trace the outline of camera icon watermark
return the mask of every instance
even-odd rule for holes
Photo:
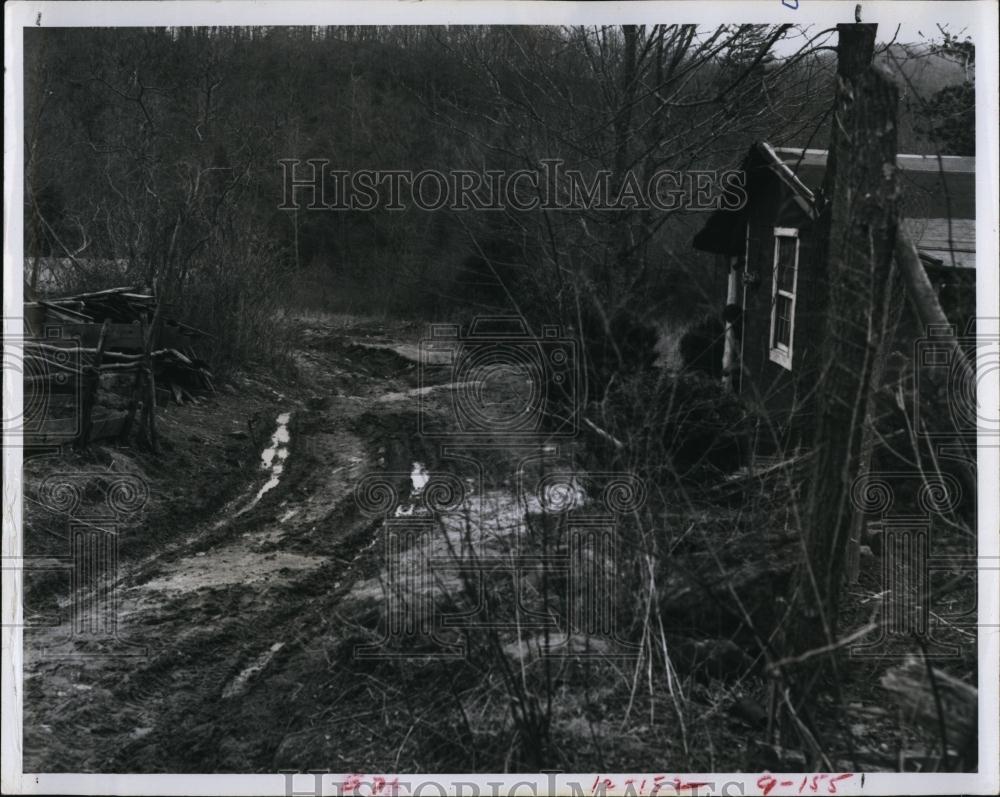
[[[516,316],[476,317],[465,334],[457,324],[432,325],[430,336],[420,341],[420,430],[423,435],[455,441],[481,442],[493,439],[508,441],[544,438],[571,438],[577,436],[582,403],[585,398],[578,342],[564,335],[559,325],[545,325],[538,336],[533,335],[522,318]],[[441,383],[442,369],[450,376],[450,401],[446,401],[442,410],[439,395],[432,389]]]
[[[988,402],[979,386],[986,380],[995,377],[1000,368],[1000,334],[977,332],[970,328],[961,334],[952,326],[932,326],[925,336],[914,342],[914,405],[915,427],[922,436],[939,440],[960,438],[976,440],[977,434],[1000,438],[1000,406]],[[942,424],[939,409],[925,399],[942,391],[947,405],[947,424]]]
[[[43,646],[36,652],[51,658],[98,656],[107,657],[133,657],[146,655],[146,649],[120,637],[118,626],[119,536],[141,518],[150,495],[149,484],[138,475],[111,471],[80,471],[50,474],[38,485],[33,502],[41,512],[59,518],[65,530],[65,548],[59,553],[21,557],[19,563],[26,576],[38,571],[55,571],[67,576],[68,594],[59,600],[59,614],[24,624],[26,628],[47,628],[58,632],[44,637]],[[4,557],[4,568],[13,567],[18,562]]]
[[[528,458],[518,468],[516,493],[473,502],[462,481],[450,473],[418,480],[408,498],[404,496],[405,473],[373,473],[360,481],[355,496],[361,513],[381,519],[384,555],[381,580],[384,606],[380,616],[381,639],[355,647],[354,656],[359,659],[464,659],[470,634],[499,634],[519,651],[522,639],[544,639],[543,657],[635,658],[637,647],[621,635],[619,627],[623,573],[619,518],[640,508],[647,497],[644,483],[632,474],[562,471],[538,474]]]
[[[867,523],[869,539],[877,540],[881,563],[877,639],[850,647],[851,657],[905,658],[914,652],[914,642],[927,657],[942,659],[961,656],[961,645],[943,641],[938,633],[943,624],[959,630],[966,638],[977,625],[976,606],[961,606],[957,609],[934,605],[934,584],[942,575],[951,580],[971,578],[973,596],[978,560],[973,551],[967,555],[937,554],[933,551],[935,518],[953,513],[964,499],[960,480],[946,473],[930,475],[910,472],[877,472],[860,476],[852,483],[851,498],[855,510],[875,518]]]
[[[9,436],[21,436],[18,445],[25,448],[56,447],[74,441],[82,431],[82,367],[80,338],[66,335],[60,326],[45,326],[38,335],[18,334],[3,336],[3,369],[8,378],[21,377],[23,388],[22,406],[18,409],[4,401],[2,420],[3,446],[14,445]]]

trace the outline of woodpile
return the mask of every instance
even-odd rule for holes
[[[81,447],[96,439],[111,437],[127,438],[133,428],[137,412],[141,412],[139,429],[148,444],[156,450],[155,406],[171,399],[180,404],[202,391],[215,392],[208,364],[196,354],[195,343],[207,334],[167,316],[154,295],[128,286],[89,293],[26,302],[23,352],[24,394],[24,446],[49,446],[72,442]]]

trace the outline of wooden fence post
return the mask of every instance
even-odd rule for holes
[[[873,352],[874,358],[865,408],[856,478],[869,475],[876,437],[877,403],[880,388],[882,384],[888,344],[900,319],[902,309],[896,302],[883,302],[882,314],[873,317],[873,323],[879,325],[878,338],[879,349]],[[860,573],[860,556],[866,521],[865,513],[858,507],[854,507],[848,546],[845,580],[848,585],[857,583]],[[887,294],[891,296],[898,295],[901,283],[895,257],[890,263]]]
[[[976,394],[976,373],[973,362],[963,350],[951,325],[941,306],[936,292],[921,262],[915,244],[901,231],[897,237],[895,256],[910,303],[916,314],[922,334],[926,334],[932,329],[936,330],[936,341],[947,346],[951,352],[956,381],[968,388],[968,397]],[[953,454],[947,458],[958,466],[958,474],[968,495],[976,495],[978,488],[976,465],[976,450],[974,441],[957,440]]]
[[[143,424],[147,430],[150,446],[154,453],[158,453],[158,440],[155,417],[156,407],[156,388],[152,357],[153,346],[158,333],[162,303],[158,301],[151,321],[145,332],[143,367],[145,372],[146,399],[144,403]]]
[[[145,382],[147,390],[147,400],[146,405],[148,409],[147,424],[150,445],[153,452],[158,454],[158,442],[155,417],[156,409],[156,387],[151,354],[152,346],[152,333],[150,332],[145,352],[144,363],[146,374]]]
[[[832,137],[836,170],[830,196],[827,272],[828,292],[818,391],[817,446],[803,527],[806,562],[793,583],[793,629],[786,637],[797,655],[835,645],[841,583],[845,572],[847,544],[854,515],[849,489],[863,459],[865,416],[883,341],[898,217],[895,157],[897,145],[897,90],[889,79],[871,68],[851,81],[840,79],[834,125],[840,133]],[[827,656],[812,656],[797,690],[799,700],[809,693],[828,660]]]
[[[102,325],[95,353],[91,365],[84,371],[87,375],[87,382],[84,388],[82,404],[82,425],[81,432],[78,442],[80,448],[84,448],[88,445],[92,427],[92,414],[100,382],[100,371],[111,322],[110,318],[106,318]]]
[[[127,440],[133,425],[139,397],[141,395],[144,373],[144,365],[141,361],[136,363],[136,374],[129,402],[126,418],[120,436],[122,440]],[[145,341],[145,322],[140,319],[140,337],[143,342]]]

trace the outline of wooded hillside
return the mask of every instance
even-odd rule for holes
[[[333,169],[535,170],[544,158],[558,158],[587,176],[610,169],[612,191],[620,190],[627,173],[732,168],[750,141],[764,137],[776,145],[825,147],[835,61],[826,34],[765,27],[626,26],[619,28],[302,28],[42,29],[26,32],[26,281],[41,291],[57,287],[33,273],[41,258],[61,258],[52,278],[64,292],[135,282],[158,290],[168,301],[182,297],[188,320],[217,335],[216,362],[239,361],[267,351],[278,307],[431,315],[461,308],[519,310],[525,317],[573,324],[582,309],[609,317],[625,306],[634,317],[691,319],[716,302],[705,279],[711,264],[689,249],[700,216],[687,210],[547,211],[488,213],[282,210],[282,159],[326,158]],[[905,85],[902,148],[930,153],[950,145],[916,128],[905,107],[915,103],[962,104],[972,45],[949,42],[944,47],[892,45],[877,57]],[[785,36],[800,44],[794,54],[776,59],[773,44]]]

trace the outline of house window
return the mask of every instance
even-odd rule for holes
[[[772,300],[770,335],[770,360],[789,370],[792,368],[792,352],[793,348],[799,245],[797,228],[774,228]]]

